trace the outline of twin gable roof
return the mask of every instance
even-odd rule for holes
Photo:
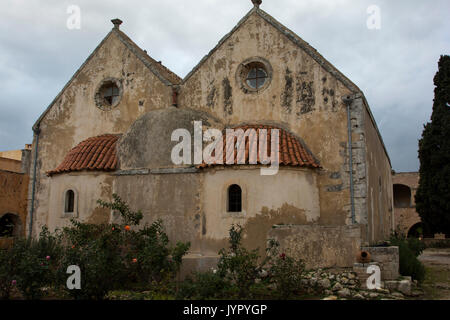
[[[66,89],[87,63],[95,54],[104,43],[113,32],[125,46],[136,55],[141,62],[167,86],[173,86],[185,83],[198,69],[225,41],[242,25],[246,22],[251,15],[256,14],[274,27],[307,53],[325,69],[333,75],[354,93],[362,93],[359,88],[341,73],[312,47],[298,36],[260,8],[256,4],[238,23],[229,33],[222,38],[219,42],[192,70],[183,80],[168,68],[155,60],[151,57],[135,43],[123,32],[118,27],[114,27],[91,54],[77,71],[32,127],[35,132],[38,128],[40,123],[50,109]]]
[[[364,102],[365,107],[377,132],[379,138],[387,156],[390,161],[386,148],[376,122],[362,91],[350,80],[345,76],[310,45],[293,32],[267,13],[259,8],[258,1],[255,0],[255,5],[238,23],[228,34],[224,36],[214,48],[182,79],[169,69],[149,56],[146,51],[143,50],[124,33],[115,27],[108,34],[97,47],[78,70],[36,122],[33,126],[33,130],[37,132],[39,128],[39,124],[53,105],[78,74],[111,34],[114,33],[126,47],[136,55],[140,61],[167,86],[172,86],[183,85],[218,48],[237,30],[248,20],[251,15],[255,14],[271,25],[284,35],[291,41],[314,59],[317,63],[338,80],[342,82],[352,93],[361,96]]]

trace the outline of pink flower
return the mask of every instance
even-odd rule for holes
[[[46,260],[50,260],[50,256],[46,256]]]
[[[16,280],[12,280],[11,284],[13,285],[13,286],[17,284],[17,281]]]
[[[280,258],[284,260],[286,256],[285,252],[284,254],[283,252],[280,256]]]

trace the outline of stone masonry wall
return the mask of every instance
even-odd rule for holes
[[[341,268],[352,267],[355,261],[361,246],[361,225],[343,226],[338,226],[334,227],[330,226],[308,225],[292,225],[290,226],[274,226],[268,233],[268,239],[276,239],[280,244],[280,248],[287,254],[304,261],[307,269],[339,267]]]

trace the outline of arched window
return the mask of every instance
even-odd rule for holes
[[[13,214],[4,214],[0,219],[0,237],[10,237],[19,236],[21,227],[20,219],[17,215]]]
[[[75,194],[73,190],[67,190],[65,196],[65,205],[64,209],[65,213],[74,213],[75,199]]]
[[[395,184],[393,187],[394,199],[394,204],[395,208],[407,208],[411,207],[411,190],[408,186],[399,184]]]
[[[242,191],[239,185],[233,184],[235,185],[231,185],[228,189],[228,212],[242,212]]]

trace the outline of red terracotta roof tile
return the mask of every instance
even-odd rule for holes
[[[89,138],[80,143],[69,152],[59,166],[53,170],[46,172],[50,176],[54,174],[85,170],[108,171],[115,170],[117,166],[117,156],[116,147],[117,141],[120,137],[120,135],[107,134]]]
[[[239,146],[239,150],[245,148],[245,155],[243,161],[246,165],[254,163],[258,164],[262,164],[261,160],[259,157],[259,135],[261,129],[267,129],[267,143],[265,147],[267,150],[266,154],[270,157],[271,153],[271,129],[279,129],[279,164],[285,166],[307,167],[314,168],[320,168],[320,164],[300,139],[297,138],[292,134],[283,129],[269,125],[246,125],[232,128],[235,129],[241,129],[245,132],[249,129],[253,129],[256,131],[250,131],[249,137],[256,135],[255,144],[250,144],[250,139],[245,139],[245,144]],[[223,164],[217,163],[210,164],[204,163],[198,166],[200,168],[205,168],[220,165],[230,165],[226,163],[227,158],[227,141],[232,141],[232,136],[226,138],[226,130],[223,131]],[[232,160],[230,156],[231,165],[239,164],[237,158],[238,151],[232,151],[235,144],[237,142],[235,137],[235,143],[229,143],[228,147],[230,150],[229,155],[234,156]]]

